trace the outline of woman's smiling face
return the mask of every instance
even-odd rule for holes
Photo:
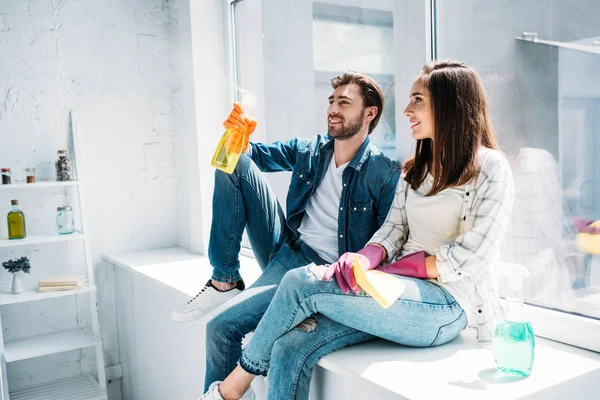
[[[432,106],[429,92],[418,78],[412,85],[409,97],[410,101],[404,111],[405,116],[407,116],[411,123],[412,136],[416,139],[434,139],[434,119]]]

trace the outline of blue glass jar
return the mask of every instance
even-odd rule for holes
[[[62,206],[57,208],[57,213],[56,220],[58,233],[62,235],[68,234],[72,234],[75,230],[74,223],[74,217],[73,210],[71,206]]]

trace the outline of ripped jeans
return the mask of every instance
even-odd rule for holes
[[[268,399],[307,399],[313,367],[321,357],[346,346],[380,337],[406,346],[427,347],[441,345],[454,339],[467,325],[466,314],[451,295],[443,288],[427,280],[405,277],[397,277],[405,283],[405,292],[390,308],[384,309],[364,292],[344,294],[334,280],[327,282],[320,280],[325,267],[312,265],[288,271],[281,282],[268,308],[257,327],[251,340],[243,351],[240,364],[245,371],[257,375],[265,375],[269,371]],[[307,318],[311,316],[316,319],[316,326],[310,333],[297,327]]]
[[[277,288],[286,273],[295,268],[299,268],[311,263],[326,264],[315,251],[300,240],[284,243],[276,256],[270,261],[265,270],[253,285],[223,305],[207,324],[206,333],[206,356],[205,393],[212,382],[224,380],[235,368],[242,354],[242,340],[249,333],[254,331],[274,296]]]

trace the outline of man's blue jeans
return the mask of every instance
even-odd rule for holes
[[[335,281],[325,282],[321,280],[323,267],[313,265],[287,272],[251,340],[243,351],[240,364],[248,373],[265,375],[269,372],[268,399],[307,399],[313,367],[321,357],[343,347],[379,337],[404,345],[418,347],[430,347],[444,344],[455,338],[467,325],[466,314],[451,295],[441,287],[426,280],[398,276],[406,284],[405,292],[389,309],[383,309],[366,292],[344,294]],[[317,321],[315,330],[308,333],[296,326],[312,315]]]
[[[208,252],[210,263],[214,269],[212,279],[219,282],[235,282],[241,279],[239,272],[239,256],[244,228],[246,228],[255,256],[263,272],[270,261],[278,252],[282,245],[290,239],[291,233],[285,222],[285,215],[274,193],[262,175],[255,163],[243,153],[232,175],[218,170],[215,173],[215,184],[213,198],[213,214]]]
[[[249,157],[242,155],[234,172],[230,175],[217,171],[215,178],[215,188],[213,202],[213,218],[209,249],[210,264],[214,267],[213,280],[225,282],[233,282],[239,280],[239,254],[244,227],[246,227],[256,259],[264,272],[254,284],[219,309],[219,313],[207,324],[206,345],[206,363],[205,392],[213,381],[222,380],[234,369],[241,356],[243,337],[255,329],[274,295],[278,285],[287,271],[313,263],[326,264],[313,249],[299,240],[290,241],[290,232],[285,223],[284,214],[274,194],[257,167]]]

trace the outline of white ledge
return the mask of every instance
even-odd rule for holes
[[[537,337],[534,367],[532,375],[526,379],[507,376],[496,372],[492,350],[476,348],[475,330],[467,329],[457,339],[443,346],[432,348],[411,348],[384,341],[376,341],[354,346],[337,351],[321,359],[318,365],[329,372],[347,378],[349,382],[361,386],[378,398],[421,400],[438,398],[451,399],[537,399],[544,400],[552,398],[589,399],[600,393],[600,354]],[[147,277],[191,296],[197,292],[199,281],[208,280],[211,270],[206,257],[192,254],[180,248],[170,248],[116,255],[104,255],[103,258],[119,267]],[[251,284],[261,273],[254,259],[241,256],[242,273],[247,284]]]

